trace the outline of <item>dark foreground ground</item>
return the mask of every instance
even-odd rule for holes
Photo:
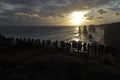
[[[114,57],[110,56],[100,56],[96,58],[94,57],[89,58],[85,56],[80,57],[63,55],[59,54],[52,54],[50,55],[46,54],[48,55],[39,56],[35,56],[27,61],[28,62],[22,62],[18,64],[15,65],[15,63],[10,63],[13,61],[10,61],[11,59],[7,62],[10,62],[6,64],[5,63],[4,61],[5,66],[1,66],[0,74],[1,72],[0,79],[1,80],[120,80],[120,68],[119,66],[120,64],[115,61]],[[6,59],[5,56],[4,59]]]
[[[77,52],[71,53],[73,52],[67,53],[69,52],[63,52],[57,48],[53,47],[47,47],[39,45],[33,44],[29,44],[29,47],[24,47],[26,46],[26,42],[23,43],[25,44],[17,44],[13,42],[5,40],[1,40],[0,47],[0,80],[120,80],[120,56],[118,53],[110,54],[89,54],[82,52]]]

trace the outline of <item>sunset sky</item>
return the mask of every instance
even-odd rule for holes
[[[120,0],[0,0],[0,25],[75,25],[79,22],[78,20],[82,21],[78,24],[80,25],[91,24],[100,24],[116,22],[120,22]],[[75,15],[73,14],[77,12],[80,13],[81,16],[75,16],[80,14],[76,14]],[[74,20],[74,17],[78,17],[78,19]],[[80,19],[83,18],[85,19]]]

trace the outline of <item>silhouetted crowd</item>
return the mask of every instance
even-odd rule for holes
[[[15,37],[5,38],[5,37],[0,35],[0,45],[6,45],[10,46],[12,45],[16,48],[18,48],[22,50],[27,49],[31,49],[36,48],[34,49],[39,48],[37,49],[41,48],[45,48],[43,49],[46,50],[46,48],[51,48],[49,49],[55,50],[59,52],[74,53],[85,53],[90,54],[88,53],[97,54],[104,54],[113,53],[117,51],[117,49],[111,45],[110,44],[105,46],[97,43],[88,42],[90,43],[78,41],[72,41],[68,42],[62,41],[57,41],[57,40],[53,42],[54,41],[49,40],[45,40],[35,39],[37,40],[29,38],[28,39],[26,38],[13,38]]]
[[[79,42],[75,41],[66,42],[64,41],[57,41],[57,40],[53,42],[51,40],[47,40],[33,39],[27,38],[29,39],[23,38],[25,39],[19,38],[14,39],[16,38],[8,38],[6,39],[9,43],[10,42],[16,45],[16,46],[14,47],[23,49],[30,48],[41,48],[41,47],[45,48],[49,48],[49,47],[54,50],[54,49],[58,51],[59,53],[59,51],[69,53],[80,53],[95,54],[105,54],[110,53],[115,51],[114,47],[113,49],[112,46],[109,45],[105,46],[100,44],[89,42],[89,43],[78,41]],[[1,38],[0,42],[2,40]]]

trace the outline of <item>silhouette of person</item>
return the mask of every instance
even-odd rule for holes
[[[83,44],[83,51],[86,52],[86,48],[87,44],[85,41]]]
[[[60,44],[61,51],[65,51],[65,42],[63,41],[61,41]]]
[[[45,46],[45,42],[46,41],[42,40],[42,45]]]
[[[94,43],[91,43],[91,53],[93,53],[94,49]]]
[[[72,51],[74,52],[77,46],[77,42],[76,41],[72,41]]]
[[[81,52],[82,48],[82,42],[80,41],[78,41],[77,47],[77,51],[80,52]]]
[[[88,55],[90,52],[90,46],[91,48],[90,43],[88,43],[87,47],[87,51]]]
[[[97,44],[95,42],[94,47],[94,54],[97,54]]]
[[[98,53],[100,54],[104,52],[104,46],[100,44],[98,47]]]
[[[46,46],[49,47],[51,46],[51,41],[50,40],[46,40]]]
[[[66,50],[69,54],[70,53],[71,45],[68,41],[66,44]]]

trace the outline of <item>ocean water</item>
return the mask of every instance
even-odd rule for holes
[[[54,40],[62,41],[60,40],[69,41],[73,41],[71,40],[80,41],[78,40],[83,41],[96,41],[100,42],[104,35],[104,29],[97,27],[95,27],[95,32],[91,32],[88,30],[88,26],[86,29],[87,30],[87,34],[85,33],[84,35],[83,28],[84,27],[80,27],[80,28],[76,26],[53,26],[55,27],[51,26],[32,26],[28,27],[30,26],[19,27],[21,26],[17,27],[10,26],[8,27],[0,27],[0,34],[4,35],[6,37],[24,38],[30,38],[44,40],[49,40],[56,41]],[[88,36],[90,33],[92,36],[92,40],[90,40]]]
[[[77,31],[76,28],[78,27],[62,27],[64,26],[60,27],[56,26],[57,27],[47,26],[41,27],[35,26],[31,26],[33,27],[2,27],[0,30],[0,34],[1,34],[7,37],[23,38],[30,38],[37,39],[46,40],[50,40],[54,41],[57,40],[61,40],[68,41],[73,39],[75,35],[76,33],[77,35]]]

